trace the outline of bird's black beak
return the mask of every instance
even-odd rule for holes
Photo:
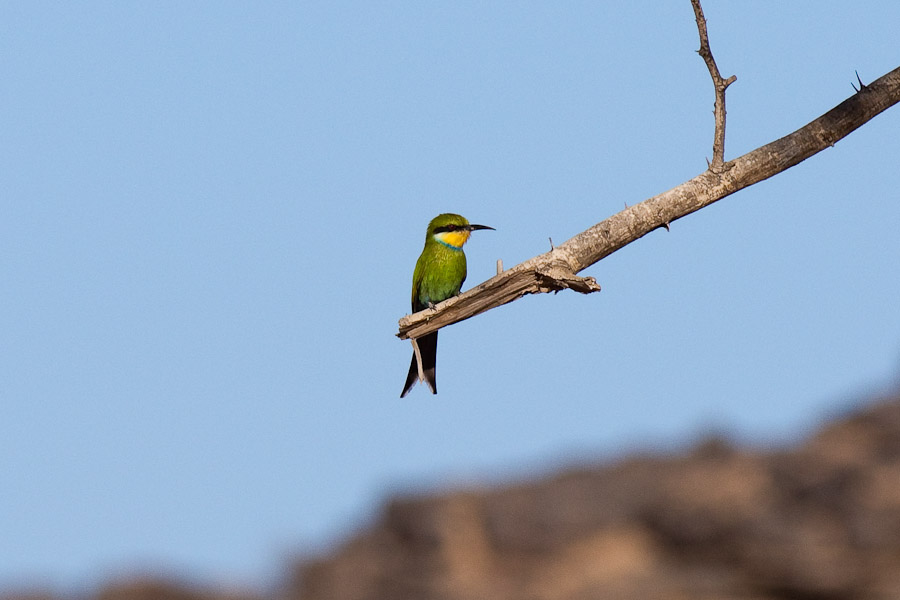
[[[468,231],[481,230],[494,230],[494,228],[489,226],[475,224],[471,224],[466,227],[470,230]]]

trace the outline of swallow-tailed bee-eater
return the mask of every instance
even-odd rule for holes
[[[464,217],[457,214],[447,213],[436,216],[428,225],[424,248],[415,266],[412,287],[412,309],[414,313],[434,305],[458,294],[467,275],[466,258],[462,248],[474,230],[494,229],[483,225],[470,224]],[[425,381],[433,393],[437,394],[435,368],[438,331],[416,339],[421,361],[421,369],[414,351],[405,385],[401,394],[402,399],[419,380]]]

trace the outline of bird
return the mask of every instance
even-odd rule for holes
[[[411,306],[414,313],[434,305],[458,294],[467,274],[466,258],[462,248],[474,230],[495,230],[491,226],[471,224],[463,216],[452,213],[442,213],[428,223],[424,248],[416,263],[413,276]],[[437,394],[435,367],[438,331],[416,338],[421,363],[421,370],[414,350],[406,382],[400,397],[404,398],[418,381],[425,381],[433,394]]]

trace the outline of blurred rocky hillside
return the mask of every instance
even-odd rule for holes
[[[544,479],[504,487],[391,500],[373,525],[340,545],[333,554],[297,564],[277,592],[256,595],[227,593],[161,581],[140,580],[112,583],[87,600],[583,600],[595,599],[691,600],[877,600],[900,599],[900,397],[838,419],[791,449],[755,452],[710,439],[680,455],[641,455],[598,466],[568,470]],[[46,596],[32,595],[30,600],[56,600]],[[28,597],[6,594],[5,599]]]

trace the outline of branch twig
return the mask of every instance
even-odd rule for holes
[[[715,127],[712,161],[709,165],[709,169],[716,173],[721,173],[724,167],[725,122],[726,124],[725,89],[737,79],[734,74],[725,80],[721,75],[714,59],[710,48],[705,17],[699,0],[691,0],[700,37],[700,47],[698,52],[706,64],[713,82],[715,90],[715,101],[714,105]]]

